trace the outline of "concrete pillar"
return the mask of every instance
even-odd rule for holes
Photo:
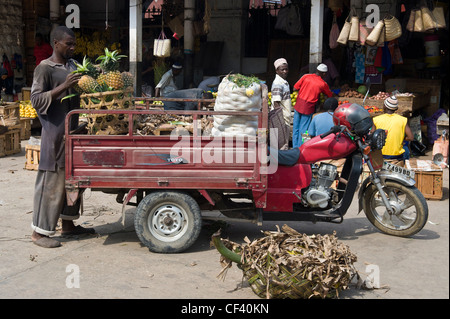
[[[310,41],[309,64],[309,72],[314,73],[318,64],[322,63],[322,54],[323,32],[323,24],[324,4],[324,0],[315,0],[311,2],[311,14],[310,37]]]
[[[141,86],[142,80],[141,82],[142,69],[141,71],[142,61],[142,0],[130,0],[129,19],[130,23],[129,30],[129,70],[135,79],[134,84],[135,82],[134,92],[135,96],[142,96]]]
[[[195,0],[185,0],[184,3],[184,85],[186,88],[190,88],[193,82],[193,62],[194,40],[194,27],[193,25],[195,17]]]

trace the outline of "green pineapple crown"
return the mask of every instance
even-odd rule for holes
[[[105,54],[100,56],[95,60],[97,61],[95,62],[100,61],[100,66],[105,72],[116,71],[119,69],[119,62],[121,58],[126,57],[125,55],[119,55],[117,50],[111,51],[110,52],[108,48],[105,48]]]
[[[88,75],[94,78],[98,77],[99,71],[92,63],[88,57],[84,56],[82,64],[77,63],[79,62],[74,62],[77,67],[77,69],[71,73],[78,73],[84,75]]]

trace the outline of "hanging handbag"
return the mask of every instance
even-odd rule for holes
[[[333,14],[333,23],[330,32],[329,41],[329,45],[332,50],[338,46],[338,42],[337,41],[339,37],[340,31],[339,32],[339,27],[336,21],[336,14]]]
[[[377,45],[379,47],[384,47],[385,43],[385,36],[386,32],[385,28],[386,30],[384,23],[381,31],[380,36],[378,40]]]
[[[446,22],[444,13],[444,9],[441,7],[435,7],[432,12],[432,15],[434,19],[436,29],[442,29],[446,28]]]
[[[436,24],[435,23],[431,12],[428,7],[421,7],[421,11],[423,24],[423,31],[428,31],[432,30],[436,28]]]
[[[402,30],[401,25],[397,18],[393,16],[384,19],[385,27],[385,41],[387,41],[388,42],[398,38],[402,35]]]
[[[351,41],[355,42],[359,41],[359,17],[357,16],[352,16],[351,20],[351,24],[349,36],[348,40]]]
[[[154,44],[153,53],[155,57],[169,57],[171,52],[171,40],[167,38],[163,30],[161,32],[158,38],[154,40]]]
[[[413,32],[414,30],[415,14],[415,10],[412,9],[410,12],[409,18],[406,26],[406,30],[410,32]]]
[[[359,22],[359,43],[360,41],[361,45],[365,45],[366,41],[367,38],[371,30],[367,27],[365,19]]]
[[[350,14],[345,21],[344,25],[341,31],[337,40],[338,43],[344,45],[346,45],[347,44],[351,26],[350,19],[349,21],[350,16]]]
[[[370,33],[367,38],[365,42],[367,45],[372,46],[376,45],[378,42],[384,30],[384,22],[383,20],[379,20],[377,24]]]
[[[422,11],[420,9],[415,11],[414,29],[414,32],[423,32],[424,30],[422,15]]]

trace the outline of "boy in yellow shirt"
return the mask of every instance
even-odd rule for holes
[[[386,143],[382,150],[383,157],[392,163],[400,166],[404,166],[404,151],[403,145],[404,141],[412,141],[414,137],[410,128],[407,123],[407,118],[394,113],[398,108],[398,101],[395,96],[386,98],[383,108],[385,114],[378,116],[373,119],[376,129],[384,129],[387,134]]]

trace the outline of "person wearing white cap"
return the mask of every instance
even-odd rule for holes
[[[274,109],[272,112],[275,113],[279,107],[282,109],[283,120],[279,121],[281,123],[276,123],[273,120],[272,126],[278,129],[279,142],[278,149],[288,149],[289,144],[292,106],[290,92],[290,87],[287,78],[289,71],[287,60],[283,58],[279,58],[274,63],[276,74],[271,89],[271,95],[272,105]]]
[[[175,83],[174,78],[180,74],[182,70],[182,66],[181,64],[176,62],[172,65],[171,69],[164,74],[158,84],[156,85],[155,90],[155,97],[157,97],[161,96],[165,97],[169,94],[177,90],[178,90],[178,88]]]
[[[410,128],[407,123],[407,118],[395,113],[398,108],[398,100],[394,95],[385,99],[383,107],[385,114],[373,118],[374,126],[373,130],[378,129],[382,129],[386,131],[387,135],[385,145],[382,150],[383,158],[394,164],[401,166],[404,166],[404,158],[405,150],[403,147],[404,142],[414,140],[414,137]]]
[[[328,98],[334,96],[328,85],[323,79],[329,68],[323,63],[318,65],[315,73],[310,74],[306,74],[299,79],[294,85],[294,90],[298,91],[297,101],[294,107],[293,134],[292,143],[294,148],[296,147],[300,147],[302,143],[302,134],[306,132],[311,122],[313,113],[315,112],[315,107],[321,93],[325,94]]]

